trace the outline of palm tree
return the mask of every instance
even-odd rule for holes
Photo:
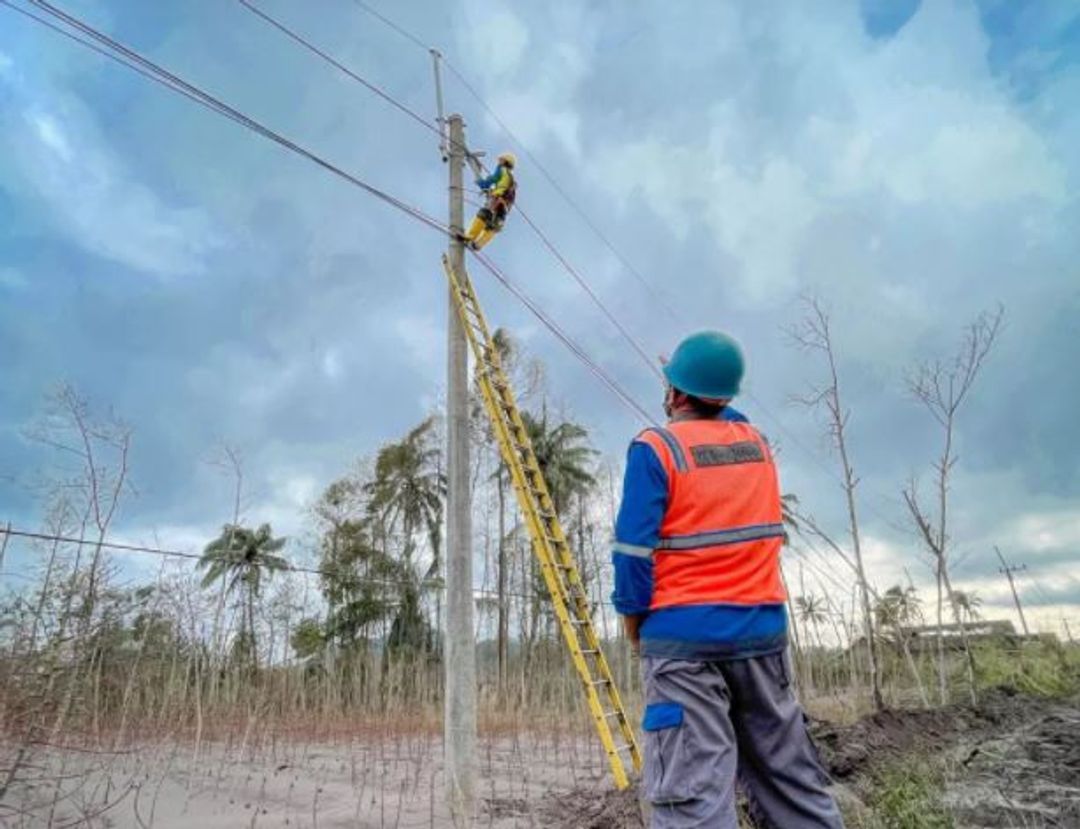
[[[568,421],[553,425],[549,423],[545,406],[539,419],[526,412],[521,415],[528,432],[539,464],[557,513],[562,515],[575,495],[587,493],[596,481],[590,469],[591,463],[598,452],[587,444],[588,431],[578,424]]]
[[[920,600],[914,587],[903,588],[899,585],[894,585],[877,598],[873,610],[879,631],[891,630],[895,638],[894,644],[901,650],[914,681],[924,707],[929,707],[929,702],[920,673],[911,652],[910,643],[913,635],[911,627],[914,623],[921,623],[923,619]]]
[[[808,594],[804,596],[799,596],[794,599],[795,610],[800,621],[811,626],[820,647],[820,638],[818,634],[818,626],[828,620],[829,616],[827,605],[824,598],[820,598],[812,594]]]
[[[385,550],[373,545],[368,519],[344,519],[336,523],[326,532],[322,540],[321,571],[320,580],[328,608],[326,627],[326,639],[346,648],[355,645],[368,626],[388,617],[395,606],[383,587],[386,581],[394,578],[398,571],[394,563]]]
[[[441,452],[432,441],[434,418],[429,418],[412,430],[399,442],[384,446],[377,455],[375,467],[375,479],[366,487],[370,496],[369,510],[387,533],[399,525],[404,539],[403,557],[410,563],[416,548],[415,532],[426,530],[432,548],[433,560],[430,571],[437,573],[441,559],[441,527],[443,499],[446,492],[446,479],[440,468]]]
[[[497,587],[497,643],[498,690],[501,696],[505,692],[509,657],[509,619],[508,592],[510,540],[515,530],[507,531],[507,491],[510,481],[505,464],[499,461],[492,476],[496,486],[498,539],[496,575]],[[503,327],[493,331],[492,340],[501,366],[519,395],[518,403],[537,383],[535,372],[533,377],[521,377],[521,352],[511,335]],[[483,423],[482,429],[487,446],[496,446],[496,438],[491,423],[483,413],[478,391],[474,396],[476,415]]]
[[[391,629],[391,640],[398,645],[426,645],[427,626],[421,615],[420,594],[423,588],[438,587],[441,564],[441,526],[446,485],[445,476],[441,470],[441,452],[433,442],[434,418],[429,418],[409,432],[401,441],[384,446],[376,456],[375,479],[366,486],[370,497],[368,512],[381,537],[383,550],[389,549],[388,539],[393,531],[400,529],[403,545],[400,563],[386,562],[400,584],[398,612]],[[413,565],[417,532],[425,532],[432,551],[432,560],[423,577],[418,579]]]
[[[815,686],[815,666],[813,648],[822,649],[819,625],[828,620],[829,616],[826,599],[807,593],[794,598],[793,602],[795,615],[802,624],[804,632],[810,631],[807,635],[809,642],[805,655],[805,665],[808,688],[812,690]]]
[[[244,591],[245,625],[243,645],[250,649],[253,662],[257,661],[254,615],[255,601],[262,590],[264,573],[268,579],[275,570],[285,570],[288,566],[286,560],[277,554],[286,544],[287,538],[274,538],[269,524],[263,524],[255,531],[239,525],[226,524],[219,537],[206,546],[197,566],[207,571],[201,582],[204,588],[220,580],[225,584],[225,593],[230,594],[242,587]]]
[[[979,609],[982,603],[982,599],[973,591],[953,590],[951,594],[952,601],[963,623],[970,623],[978,619],[980,615]]]
[[[922,619],[921,602],[913,587],[904,588],[899,585],[894,585],[877,598],[874,608],[875,619],[880,627],[889,628],[899,632],[901,628],[909,625]]]

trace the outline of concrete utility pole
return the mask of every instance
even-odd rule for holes
[[[0,569],[2,569],[8,542],[10,537],[11,523],[8,521],[3,531],[3,540],[1,545],[0,543]]]
[[[1026,570],[1026,565],[1014,566],[1009,566],[999,548],[995,546],[995,551],[1002,565],[999,571],[1006,576],[1019,614],[1023,630],[1025,637],[1031,636],[1026,621],[1014,582],[1013,573],[1020,572]]]
[[[448,800],[456,827],[471,827],[475,811],[477,707],[472,578],[472,548],[468,416],[468,343],[458,315],[451,287],[448,314],[448,395],[447,406],[448,476],[447,521],[447,621],[444,657],[446,697],[444,735]],[[449,223],[452,234],[462,234],[464,221],[463,176],[465,160],[464,126],[460,114],[449,115]],[[451,237],[449,248],[450,265],[457,274],[465,274],[463,242]]]

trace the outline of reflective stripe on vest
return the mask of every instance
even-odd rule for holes
[[[783,603],[785,598],[779,566],[779,555],[784,535],[779,488],[775,467],[766,442],[751,424],[716,420],[687,420],[645,430],[637,439],[651,446],[664,467],[668,481],[668,501],[657,547],[653,553],[654,571],[653,609],[690,604],[736,604],[745,605]]]
[[[782,523],[778,524],[774,523],[700,533],[692,535],[661,538],[657,548],[672,551],[684,551],[767,538],[784,536],[784,528]]]

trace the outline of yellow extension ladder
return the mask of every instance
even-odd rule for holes
[[[619,790],[630,785],[625,756],[639,773],[643,760],[590,615],[589,600],[524,424],[479,303],[467,273],[457,274],[444,254],[443,263],[460,318],[476,362],[477,378],[485,405],[524,518],[565,639],[574,664],[583,683],[588,705]]]

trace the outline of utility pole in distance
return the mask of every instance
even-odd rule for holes
[[[471,504],[469,485],[468,345],[450,285],[448,295],[447,502],[447,565],[446,574],[447,622],[444,654],[445,694],[444,738],[448,800],[455,827],[470,827],[475,813],[477,712],[475,644],[473,618]],[[463,177],[465,158],[464,124],[460,114],[452,114],[448,119],[449,192],[450,264],[455,274],[465,274],[464,247],[459,238],[464,225]]]
[[[1025,637],[1030,636],[1029,630],[1026,621],[1014,582],[1013,573],[1020,572],[1026,570],[1026,565],[1014,566],[1009,566],[999,548],[995,546],[995,551],[1002,565],[999,571],[1006,576],[1019,614]]]

